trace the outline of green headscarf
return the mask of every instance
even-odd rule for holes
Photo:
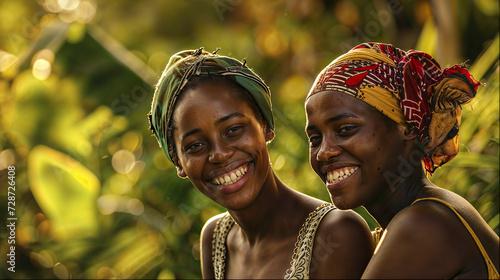
[[[248,91],[256,103],[262,114],[270,129],[274,130],[274,123],[272,110],[270,90],[261,78],[246,66],[246,61],[241,62],[233,58],[224,56],[216,55],[216,51],[210,54],[201,48],[196,50],[187,50],[176,53],[170,59],[157,85],[153,99],[151,110],[149,114],[150,128],[157,139],[160,146],[171,162],[176,157],[175,146],[173,140],[173,130],[171,122],[176,100],[182,90],[188,83],[191,77],[199,75],[220,75],[233,77],[238,84]]]

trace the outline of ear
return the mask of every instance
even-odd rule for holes
[[[407,126],[399,126],[400,129],[404,135],[404,139],[407,140],[413,140],[417,139],[418,136],[416,132],[412,129],[411,129]]]
[[[270,142],[271,141],[274,139],[275,135],[274,131],[271,129],[266,125],[264,125],[264,133],[266,142]]]
[[[187,175],[180,164],[177,158],[176,158],[174,159],[173,160],[174,164],[177,170],[177,173],[180,178],[186,178],[187,176]]]

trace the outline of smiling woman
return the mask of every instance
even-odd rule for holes
[[[245,209],[254,201],[266,179],[270,178],[269,173],[270,167],[266,145],[266,141],[270,141],[274,136],[273,131],[266,126],[264,120],[256,118],[242,89],[234,91],[229,81],[217,81],[205,82],[202,86],[186,90],[181,98],[177,100],[178,104],[175,109],[173,117],[176,122],[174,129],[174,140],[177,151],[178,159],[174,160],[180,177],[189,177],[191,181],[200,191],[219,204],[228,209]],[[245,184],[253,188],[244,188]],[[250,176],[253,172],[257,176]]]
[[[458,154],[458,132],[461,121],[462,105],[467,103],[473,98],[480,83],[473,78],[464,65],[456,65],[442,70],[437,62],[427,53],[413,50],[406,52],[387,44],[367,43],[358,46],[336,59],[319,74],[306,100],[307,124],[306,129],[310,144],[310,162],[312,167],[325,184],[335,205],[342,210],[364,206],[381,226],[373,233],[379,244],[363,275],[367,279],[386,279],[390,278],[407,279],[449,279],[453,278],[498,279],[499,255],[499,238],[469,202],[455,193],[433,185],[428,178],[437,168],[453,159]]]
[[[215,216],[205,223],[201,236],[202,277],[211,279],[236,278],[359,278],[368,262],[374,247],[368,227],[359,215],[352,211],[340,211],[330,204],[295,191],[283,184],[275,174],[271,166],[267,145],[274,137],[274,128],[269,89],[260,77],[236,59],[205,52],[200,49],[195,51],[183,51],[172,57],[157,86],[150,116],[151,128],[164,152],[176,167],[179,177],[188,178],[199,191],[225,208],[228,212]]]

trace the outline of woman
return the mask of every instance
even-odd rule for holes
[[[179,177],[188,178],[196,188],[208,197],[225,208],[227,212],[211,218],[205,225],[201,234],[201,258],[203,278],[359,278],[370,258],[374,247],[368,227],[361,217],[351,211],[336,210],[332,205],[290,189],[282,183],[272,170],[266,143],[274,138],[274,128],[269,89],[255,73],[237,60],[200,50],[176,53],[171,59],[157,85],[150,116],[151,127],[166,155],[176,166]]]
[[[386,278],[441,278],[498,278],[499,250],[499,238],[477,212],[465,199],[450,191],[434,186],[426,176],[453,158],[458,153],[458,128],[460,124],[461,106],[473,98],[480,83],[473,78],[463,65],[458,65],[442,70],[437,62],[428,54],[417,51],[405,52],[390,45],[365,42],[336,59],[319,74],[306,100],[307,125],[306,130],[310,143],[310,164],[326,185],[334,204],[340,209],[351,209],[362,205],[380,224],[383,233],[372,258],[363,274],[363,278],[381,279]]]

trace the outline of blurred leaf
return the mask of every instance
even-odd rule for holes
[[[482,154],[465,153],[461,154],[454,159],[448,163],[450,167],[451,166],[469,167],[478,168],[486,168],[495,170],[499,170],[499,159],[498,157]]]
[[[420,50],[429,53],[432,57],[436,51],[437,41],[437,36],[438,36],[436,27],[435,26],[434,21],[432,18],[428,18],[425,23],[423,28],[419,36],[419,38],[415,48],[416,50]]]
[[[498,61],[500,53],[500,33],[497,33],[496,37],[490,42],[488,47],[475,62],[470,68],[470,71],[474,76],[477,80],[481,81],[484,77],[484,76]]]
[[[492,228],[498,228],[500,223],[500,214],[497,213],[493,218],[488,221],[488,225]]]
[[[100,187],[100,183],[96,176],[85,167],[67,155],[64,154],[45,146],[36,146],[30,153],[28,161],[28,166],[29,182],[30,188],[38,204],[50,220],[53,226],[55,236],[62,240],[69,238],[76,238],[94,236],[98,233],[98,227],[96,207],[96,202]]]
[[[71,24],[59,21],[55,21],[54,23],[44,29],[41,33],[40,37],[30,46],[28,50],[24,52],[23,56],[19,59],[19,69],[23,70],[30,67],[31,59],[37,52],[43,49],[49,49],[55,54],[61,46],[66,40],[66,34]]]
[[[490,15],[494,15],[498,16],[499,12],[499,8],[498,1],[496,0],[474,0],[475,3],[484,14]]]

